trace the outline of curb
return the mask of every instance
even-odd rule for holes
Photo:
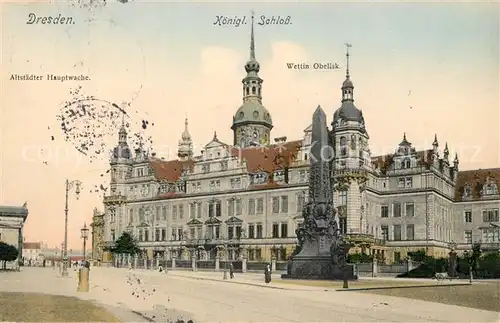
[[[346,292],[353,291],[361,291],[378,290],[395,289],[416,288],[432,288],[437,287],[458,286],[463,286],[472,285],[469,283],[452,283],[454,284],[426,285],[420,285],[398,286],[376,287],[357,288],[337,289],[334,290],[337,291],[342,291]]]
[[[251,286],[274,289],[285,290],[294,290],[280,287],[264,285],[262,285],[255,283],[237,281],[223,280],[211,278],[195,277],[180,275],[172,274],[169,271],[169,275],[177,277],[181,277],[196,280],[204,280],[220,282],[236,284]]]

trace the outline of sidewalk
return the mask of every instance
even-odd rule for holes
[[[148,275],[161,276],[166,275],[197,280],[205,280],[222,282],[236,284],[246,285],[274,289],[286,290],[313,291],[321,290],[323,291],[328,288],[299,285],[294,285],[278,286],[272,282],[281,280],[281,274],[273,274],[271,283],[267,284],[264,281],[264,274],[254,273],[235,273],[233,279],[229,279],[229,272],[227,272],[227,279],[223,280],[224,274],[223,270],[219,272],[199,271],[173,270],[169,270],[168,273],[159,273],[157,270],[135,269],[132,271],[141,275]],[[334,291],[334,288],[330,289]]]

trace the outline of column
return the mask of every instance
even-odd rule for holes
[[[372,277],[376,277],[378,272],[378,265],[376,255],[375,255],[372,262]]]
[[[156,256],[156,268],[158,268],[160,264],[160,256],[158,253]]]
[[[143,259],[143,263],[144,269],[148,269],[148,267],[147,260],[148,262],[147,256]]]
[[[192,271],[196,271],[196,256],[192,256],[191,259]]]
[[[277,261],[275,257],[272,257],[271,264],[271,271],[274,272],[276,271],[276,261]]]
[[[127,265],[130,269],[131,265],[131,258],[132,258],[131,254],[128,254],[127,259]]]
[[[247,271],[247,260],[246,256],[243,256],[242,261],[242,273],[246,273]]]
[[[220,269],[220,259],[219,255],[217,255],[215,261],[215,270],[217,273]]]
[[[24,242],[23,233],[23,229],[22,224],[21,226],[18,230],[18,258],[17,265],[19,265],[22,260],[23,240]]]
[[[173,255],[172,258],[172,270],[176,268],[176,256]]]
[[[134,256],[134,269],[136,269],[138,264],[138,257],[136,253]]]

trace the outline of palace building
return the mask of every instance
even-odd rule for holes
[[[188,260],[188,250],[202,250],[196,256],[207,260],[215,257],[218,246],[228,246],[230,260],[245,256],[250,261],[286,260],[297,244],[295,232],[302,220],[302,208],[308,197],[309,152],[311,145],[311,126],[305,126],[302,138],[290,141],[285,137],[277,138],[271,144],[272,119],[270,111],[263,104],[262,92],[263,80],[259,77],[260,65],[256,58],[252,25],[249,60],[244,67],[247,75],[243,78],[243,102],[234,114],[231,128],[235,134],[232,144],[221,142],[215,133],[197,157],[193,152],[193,141],[189,132],[187,118],[178,148],[178,160],[164,160],[141,149],[133,151],[128,146],[125,126],[119,130],[119,141],[111,156],[110,193],[104,197],[104,214],[93,214],[100,220],[91,227],[100,234],[93,244],[93,251],[106,261],[111,258],[102,248],[109,246],[126,230],[139,240],[139,245],[150,257],[157,254]],[[334,190],[334,204],[339,215],[341,231],[357,246],[354,250],[375,255],[386,262],[396,262],[412,250],[426,249],[429,255],[446,256],[451,248],[470,249],[473,242],[481,241],[485,249],[499,249],[500,168],[459,171],[459,156],[450,156],[447,143],[441,152],[437,135],[430,149],[417,152],[405,134],[392,155],[371,156],[368,129],[361,110],[354,105],[354,85],[349,72],[349,53],[347,53],[346,79],[341,86],[342,99],[339,108],[335,111],[329,132],[331,145],[335,152],[332,162],[332,183]]]

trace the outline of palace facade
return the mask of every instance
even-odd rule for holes
[[[233,142],[229,144],[220,141],[215,134],[197,157],[193,153],[193,143],[186,120],[178,149],[178,160],[165,160],[140,149],[132,152],[128,145],[126,128],[122,126],[119,132],[119,141],[111,157],[110,194],[104,197],[104,215],[95,212],[93,230],[100,235],[93,242],[93,250],[104,262],[110,259],[103,247],[111,245],[125,231],[132,233],[150,257],[158,254],[187,259],[189,250],[196,250],[197,257],[213,260],[219,246],[228,247],[231,260],[244,256],[250,261],[269,260],[272,256],[279,260],[286,260],[296,245],[295,231],[302,220],[302,208],[308,197],[309,152],[311,145],[311,126],[305,128],[302,138],[288,142],[286,137],[276,138],[271,144],[272,117],[262,103],[263,80],[259,76],[260,66],[255,56],[254,35],[252,26],[250,56],[245,66],[246,75],[243,81],[243,103],[234,114],[231,128],[234,134]],[[332,162],[332,184],[334,188],[334,204],[339,215],[341,231],[357,246],[356,250],[373,254],[387,262],[396,262],[412,250],[425,249],[432,255],[445,257],[451,248],[470,249],[472,242],[481,241],[487,250],[499,248],[500,168],[459,171],[459,156],[450,156],[447,143],[441,151],[437,135],[430,149],[418,152],[404,134],[393,155],[371,156],[367,127],[361,110],[354,105],[354,87],[349,70],[348,52],[346,78],[341,87],[342,99],[339,108],[335,111],[329,132],[331,145],[335,152]]]

